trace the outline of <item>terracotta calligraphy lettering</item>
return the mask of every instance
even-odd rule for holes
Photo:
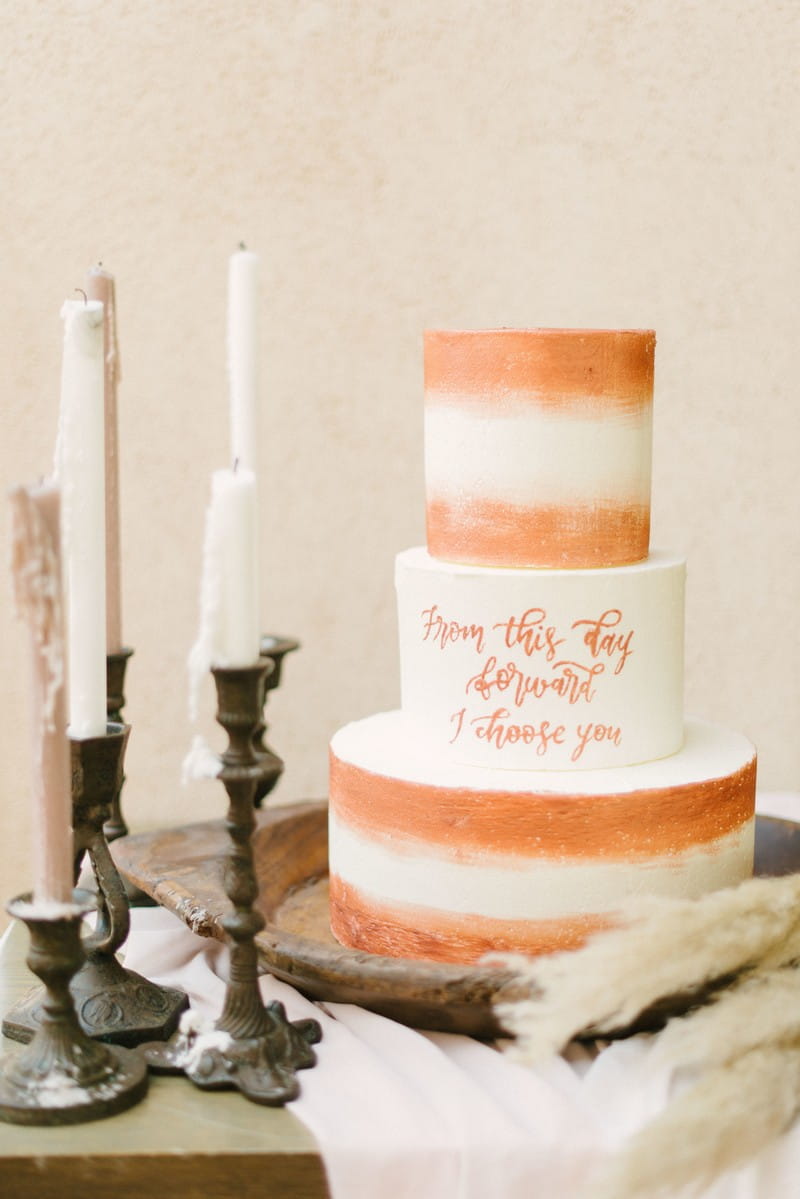
[[[528,608],[519,618],[513,616],[504,621],[496,623],[493,628],[505,630],[505,646],[510,649],[521,644],[527,657],[539,652],[544,652],[547,661],[553,661],[558,646],[562,644],[564,639],[556,637],[556,629],[552,626],[543,626],[546,616],[545,609]]]
[[[619,746],[621,739],[621,728],[608,725],[590,723],[584,726],[579,724],[577,728],[578,743],[571,756],[572,761],[579,760],[589,742],[593,741],[597,742],[610,741]]]
[[[550,678],[523,673],[512,661],[499,666],[495,655],[491,655],[486,660],[482,669],[468,680],[465,689],[466,693],[475,692],[484,700],[490,699],[494,692],[510,692],[514,705],[521,708],[528,696],[539,699],[550,691],[573,705],[581,700],[591,703],[596,693],[594,680],[606,670],[603,662],[597,662],[590,666],[566,660],[555,663],[552,669],[557,672]]]
[[[423,621],[423,641],[430,639],[444,649],[449,643],[458,641],[473,642],[476,652],[482,652],[484,641],[484,631],[483,626],[473,624],[463,625],[456,621],[445,619],[438,610],[438,604],[423,610],[421,614]]]
[[[457,739],[461,732],[463,725],[464,717],[467,709],[463,706],[461,709],[451,715],[451,721],[456,721],[456,731],[450,739],[450,745]]]
[[[562,745],[566,730],[564,725],[551,726],[550,721],[542,721],[538,726],[534,724],[510,724],[506,723],[510,714],[507,708],[498,708],[493,713],[472,719],[471,723],[475,730],[475,736],[501,749],[507,744],[512,744],[520,741],[526,744],[535,745],[537,756],[544,756],[551,743]]]
[[[572,628],[589,626],[583,636],[584,643],[590,650],[594,659],[605,654],[609,659],[619,655],[614,673],[619,675],[632,651],[631,646],[633,631],[615,633],[609,630],[616,629],[623,617],[619,608],[607,609],[597,620],[588,619],[578,620],[573,623]]]

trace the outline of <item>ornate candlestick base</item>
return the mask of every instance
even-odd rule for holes
[[[256,807],[260,808],[264,799],[274,788],[282,774],[284,767],[283,762],[264,741],[267,728],[263,715],[263,709],[268,699],[270,691],[274,690],[280,685],[284,658],[289,653],[299,649],[300,643],[293,639],[272,635],[266,635],[261,638],[260,649],[261,658],[274,662],[274,668],[265,675],[261,703],[262,711],[254,729],[253,747],[256,758],[262,768],[262,777],[256,785],[254,802]]]
[[[115,956],[89,950],[69,985],[78,1022],[83,1032],[94,1040],[132,1048],[146,1041],[169,1038],[178,1027],[181,1016],[189,1007],[188,997],[180,990],[158,986],[135,972],[125,969]],[[41,988],[36,988],[16,1004],[2,1020],[2,1033],[11,1040],[29,1043],[44,1022],[46,998]]]
[[[288,1022],[283,1004],[277,1002],[264,1006],[263,1028],[252,1036],[235,1036],[221,1029],[218,1022],[209,1030],[193,1020],[193,1012],[187,1013],[178,1032],[169,1043],[142,1046],[147,1064],[155,1073],[184,1073],[188,1079],[201,1089],[237,1089],[249,1100],[266,1106],[281,1106],[298,1097],[300,1089],[295,1073],[299,1069],[312,1067],[316,1062],[316,1055],[311,1045],[319,1041],[321,1036],[319,1025],[315,1020]]]
[[[177,989],[162,987],[123,967],[114,955],[127,938],[130,925],[129,907],[124,885],[109,852],[103,828],[120,776],[130,727],[110,722],[103,737],[70,740],[73,788],[73,818],[76,878],[84,855],[88,853],[97,883],[97,923],[94,931],[83,939],[85,955],[70,984],[78,1021],[84,1032],[93,1038],[121,1045],[131,1046],[172,1035],[189,1004],[187,996]],[[28,1042],[43,1022],[46,999],[40,987],[13,1007],[3,1020],[3,1033],[12,1039]]]
[[[75,891],[73,904],[54,906],[53,910],[32,904],[27,895],[11,902],[8,911],[27,925],[32,942],[27,964],[44,984],[46,992],[37,1034],[24,1050],[7,1058],[0,1076],[0,1120],[29,1126],[75,1123],[107,1117],[133,1106],[146,1095],[148,1080],[144,1063],[139,1054],[97,1043],[88,1037],[78,1023],[68,983],[82,961],[81,919],[94,905],[91,895]]]
[[[233,908],[223,921],[230,946],[230,976],[221,1015],[211,1030],[202,1031],[191,1013],[181,1021],[180,1031],[167,1043],[142,1046],[147,1063],[153,1070],[185,1074],[195,1085],[207,1089],[238,1088],[250,1101],[278,1107],[300,1093],[295,1071],[313,1066],[317,1058],[311,1046],[322,1037],[317,1020],[288,1021],[280,1003],[263,1004],[259,988],[255,936],[265,923],[254,907],[258,889],[254,868],[251,838],[255,823],[253,796],[262,771],[253,749],[253,734],[263,705],[263,678],[273,665],[265,661],[251,667],[212,668],[218,695],[217,720],[230,736],[220,776],[229,797],[227,824],[231,846],[225,869],[225,889]]]

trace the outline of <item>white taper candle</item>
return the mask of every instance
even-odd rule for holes
[[[89,298],[101,301],[104,311],[104,392],[105,414],[105,499],[106,525],[106,647],[109,654],[118,653],[123,647],[121,609],[121,567],[119,487],[118,408],[117,394],[120,375],[120,363],[117,337],[115,283],[114,277],[100,265],[88,271],[86,288]]]
[[[228,281],[228,364],[230,399],[231,460],[258,474],[257,454],[259,437],[258,422],[258,277],[259,255],[242,248],[230,257]]]
[[[255,515],[256,499],[255,478],[252,471],[237,466],[236,470],[217,470],[212,476],[212,494],[206,517],[200,599],[200,625],[197,638],[189,656],[190,692],[190,717],[195,720],[197,713],[197,696],[202,679],[211,666],[251,666],[258,660],[260,639],[255,554]]]
[[[64,333],[59,440],[57,470],[62,493],[66,585],[68,613],[68,715],[70,735],[80,738],[103,735],[106,728],[106,626],[104,369],[103,305],[97,301],[67,301],[63,307]]]

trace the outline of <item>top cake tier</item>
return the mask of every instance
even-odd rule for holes
[[[643,560],[649,549],[652,416],[655,334],[648,330],[501,329],[478,331],[428,331],[425,335],[425,447],[428,550],[432,556],[446,561],[488,566],[579,568],[619,566]]]

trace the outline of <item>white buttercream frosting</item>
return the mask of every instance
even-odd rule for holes
[[[584,770],[644,762],[677,752],[683,740],[684,560],[658,551],[641,563],[605,569],[501,569],[440,562],[420,547],[400,553],[395,561],[400,643],[402,708],[444,760],[516,770]]]
[[[540,505],[593,503],[597,501],[649,505],[651,477],[651,408],[639,411],[601,412],[577,418],[567,405],[556,410],[513,402],[501,420],[494,411],[479,411],[451,396],[446,404],[428,403],[425,413],[425,472],[428,495],[437,498],[465,495],[518,505]]]
[[[434,745],[418,735],[415,724],[399,711],[378,714],[345,726],[334,735],[330,749],[338,759],[379,775],[431,786],[487,792],[494,791],[543,795],[608,795],[672,788],[728,776],[745,767],[756,755],[752,744],[744,735],[712,723],[695,719],[687,719],[682,749],[671,756],[630,766],[576,771],[517,771],[500,768],[480,768],[444,760]]]
[[[752,871],[753,821],[705,846],[681,853],[658,856],[644,862],[614,859],[597,861],[494,858],[482,863],[432,853],[411,852],[366,838],[341,823],[332,812],[329,831],[331,860],[338,875],[364,894],[385,903],[411,904],[416,907],[509,920],[539,920],[565,918],[583,913],[602,913],[612,911],[639,894],[694,898],[710,890],[740,883]]]

